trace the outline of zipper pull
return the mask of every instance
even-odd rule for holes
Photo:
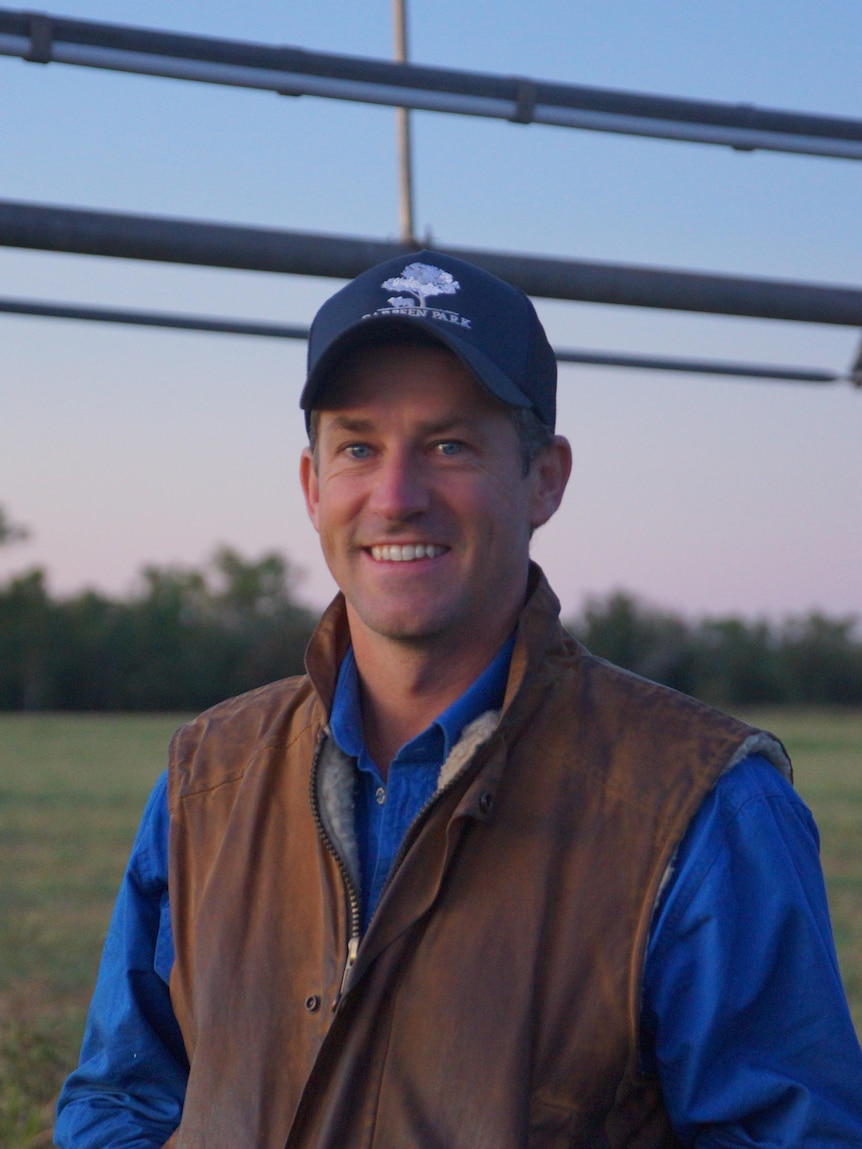
[[[336,1009],[346,989],[350,974],[355,963],[360,939],[358,935],[352,935],[348,942],[347,951],[347,956],[339,992],[333,1004],[333,1011]]]

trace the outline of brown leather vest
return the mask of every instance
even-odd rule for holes
[[[558,601],[539,574],[522,617],[502,717],[494,733],[419,819],[362,943],[344,993],[340,993],[352,916],[343,871],[315,821],[318,752],[347,635],[339,599],[327,612],[309,649],[309,677],[278,683],[218,706],[178,733],[172,754],[170,888],[176,955],[171,991],[191,1065],[183,1122],[169,1144],[184,1149],[535,1149],[676,1146],[656,1083],[638,1073],[638,1026],[642,969],[652,909],[672,854],[705,793],[732,762],[755,748],[782,764],[780,745],[744,724],[593,658],[557,625]]]

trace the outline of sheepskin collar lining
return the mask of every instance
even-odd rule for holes
[[[354,759],[342,751],[327,728],[327,737],[321,752],[318,769],[317,788],[320,815],[326,832],[346,866],[356,887],[360,886],[359,852],[355,826],[355,807],[356,775]],[[492,735],[499,724],[500,714],[496,711],[487,711],[468,724],[441,767],[436,786],[437,794],[455,780],[469,764],[478,750]]]

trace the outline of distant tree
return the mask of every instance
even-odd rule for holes
[[[817,611],[805,617],[789,620],[784,627],[782,637],[782,661],[788,681],[788,694],[799,702],[811,704],[837,703],[842,704],[862,704],[862,643],[856,638],[857,620],[854,615],[832,620]]]
[[[35,569],[11,580],[0,594],[0,709],[23,710],[44,709],[54,704],[53,685],[53,667],[56,645],[53,640],[54,610],[46,588],[44,571]]]
[[[603,598],[587,598],[582,614],[568,623],[569,629],[595,654],[644,676],[687,692],[693,689],[692,670],[694,655],[689,625],[677,616],[648,606],[630,594],[620,591]]]
[[[148,566],[143,569],[136,594],[121,601],[90,590],[58,601],[49,594],[44,570],[36,568],[0,584],[0,710],[64,709],[79,710],[201,710],[222,699],[302,671],[304,651],[316,618],[295,600],[295,571],[276,551],[250,561],[231,547],[220,547],[203,569]],[[862,705],[862,642],[855,617],[830,619],[817,612],[779,624],[735,618],[708,618],[695,622],[648,605],[620,590],[604,598],[588,598],[580,615],[568,623],[569,629],[596,654],[651,679],[719,705],[734,706],[771,702]]]
[[[768,623],[762,620],[747,622],[739,618],[703,619],[692,636],[695,654],[693,691],[700,697],[715,704],[726,706],[783,702],[788,696],[780,639]]]
[[[265,618],[293,608],[294,573],[284,557],[274,552],[268,553],[256,562],[246,562],[237,551],[229,547],[220,547],[213,556],[211,566],[220,578],[222,586],[215,599],[225,621],[241,625],[253,618]]]
[[[113,600],[92,590],[58,601],[49,597],[43,570],[33,570],[0,587],[0,709],[147,710],[201,710],[220,700],[303,670],[303,654],[316,617],[294,600],[294,571],[282,556],[272,553],[250,562],[233,549],[222,547],[204,569],[147,566],[142,572],[137,592],[126,600]]]
[[[201,709],[217,701],[302,670],[304,649],[316,619],[312,613],[299,606],[293,598],[293,573],[286,559],[272,552],[257,561],[247,561],[233,548],[221,547],[204,570],[149,566],[143,570],[141,590],[122,610],[112,631],[113,658],[122,668],[120,676],[126,709]]]
[[[0,545],[4,545],[24,540],[29,537],[30,531],[25,526],[11,522],[4,508],[0,504]]]
[[[313,613],[298,605],[295,598],[295,572],[286,559],[272,551],[255,562],[247,562],[233,549],[224,547],[215,552],[211,566],[217,577],[217,584],[211,599],[211,608],[216,614],[225,633],[234,637],[227,683],[231,694],[246,690],[255,685],[302,672],[304,651],[316,620]]]
[[[761,620],[748,621],[738,618],[705,618],[693,624],[674,614],[652,608],[626,592],[615,592],[605,598],[589,598],[581,614],[566,625],[594,653],[637,673],[718,705],[731,706],[773,703],[862,705],[862,645],[855,616],[832,620],[818,613],[776,624]]]
[[[126,697],[126,666],[135,656],[121,640],[128,614],[128,604],[114,601],[92,590],[86,591],[55,604],[54,639],[57,647],[52,705],[59,709],[98,711],[131,708]]]

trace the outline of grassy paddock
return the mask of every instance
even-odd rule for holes
[[[74,1063],[111,906],[146,795],[164,765],[167,741],[182,717],[167,715],[30,715],[0,714],[0,904],[4,908],[0,941],[0,1144],[8,1149],[31,1149],[49,1145],[53,1100],[65,1074]],[[840,962],[857,1029],[862,1034],[862,712],[774,710],[745,716],[781,736],[795,762],[797,787],[817,816]]]
[[[51,1144],[54,1099],[60,1083],[75,1062],[88,1003],[111,908],[146,796],[166,761],[166,743],[182,718],[162,715],[0,715],[0,903],[4,907],[0,937],[0,1144],[8,1149],[30,1149]]]

